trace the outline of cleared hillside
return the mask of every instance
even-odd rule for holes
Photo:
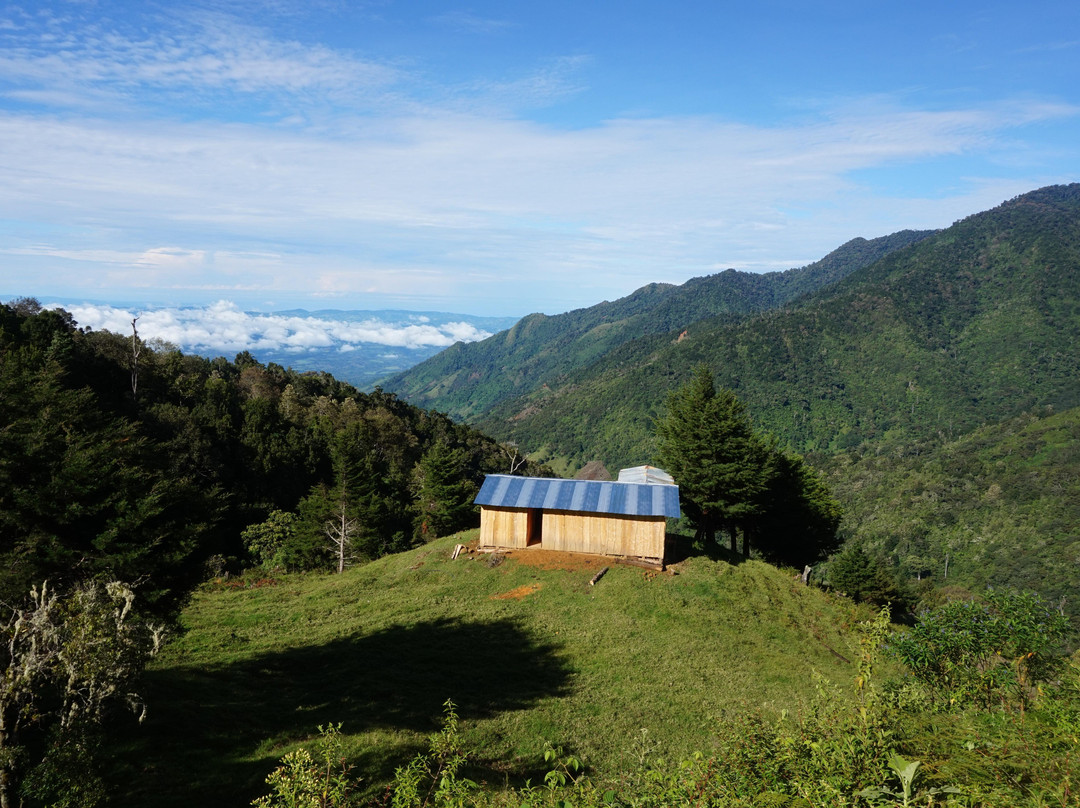
[[[342,721],[350,754],[374,795],[393,771],[421,748],[425,734],[437,727],[447,698],[457,704],[469,748],[483,750],[487,762],[470,775],[494,783],[541,777],[545,742],[563,746],[600,771],[613,771],[626,761],[643,727],[662,750],[675,756],[711,746],[712,717],[743,707],[796,708],[810,698],[814,670],[846,686],[853,672],[847,631],[855,619],[852,605],[794,581],[790,574],[756,561],[736,565],[696,557],[678,565],[678,574],[657,574],[633,567],[613,566],[595,587],[588,583],[601,561],[565,569],[528,564],[512,556],[494,567],[481,555],[449,561],[456,536],[334,576],[289,577],[261,582],[223,581],[204,587],[183,615],[186,632],[155,661],[146,690],[153,713],[127,748],[119,775],[126,805],[242,804],[263,791],[262,781],[283,753],[316,734],[316,725]]]

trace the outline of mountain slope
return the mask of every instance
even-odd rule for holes
[[[1080,571],[1075,562],[1080,550],[1080,407],[1061,413],[1029,414],[978,429],[929,453],[899,457],[894,454],[843,454],[826,461],[829,483],[844,505],[846,530],[875,555],[892,560],[906,579],[979,591],[988,586],[1033,589],[1052,602],[1064,602],[1067,612],[1075,618],[1080,612],[1074,595],[1080,588]]]
[[[680,329],[705,318],[721,316],[730,321],[784,305],[800,296],[834,282],[896,250],[928,237],[931,231],[904,231],[873,240],[853,239],[814,264],[784,272],[758,274],[729,270],[715,275],[693,279],[680,286],[651,284],[622,299],[554,316],[530,314],[508,330],[478,343],[458,344],[407,371],[387,379],[382,386],[416,405],[434,408],[460,418],[474,419],[500,402],[556,380],[563,375],[593,363],[618,346],[642,336]]]
[[[611,468],[652,458],[652,423],[668,393],[687,379],[694,365],[706,361],[717,373],[719,383],[735,390],[759,423],[798,451],[834,452],[868,443],[881,450],[952,437],[1040,405],[1064,409],[1080,404],[1080,271],[1080,184],[1036,191],[959,222],[785,308],[734,322],[722,317],[698,322],[681,334],[654,335],[620,346],[592,365],[567,375],[561,383],[500,404],[478,422],[486,432],[575,465],[598,458]]]

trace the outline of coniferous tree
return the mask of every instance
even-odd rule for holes
[[[842,512],[840,505],[818,474],[799,456],[785,453],[773,446],[770,450],[771,473],[762,511],[753,522],[752,531],[755,545],[764,557],[775,563],[800,567],[814,562],[839,548],[841,541],[838,533]]]
[[[476,493],[476,487],[465,477],[465,453],[459,449],[451,449],[444,441],[437,441],[424,455],[417,466],[415,477],[417,493],[416,500],[415,537],[421,540],[428,540],[455,532],[468,526],[474,519],[475,510],[472,501]]]
[[[428,519],[419,521],[441,535],[468,526],[472,522],[471,498],[484,472],[501,470],[505,459],[495,441],[440,414],[424,412],[378,389],[366,395],[324,373],[300,373],[241,354],[233,361],[186,356],[172,347],[138,341],[137,405],[132,390],[132,336],[78,328],[70,314],[25,299],[0,308],[0,599],[11,602],[44,578],[63,588],[88,580],[132,580],[146,609],[173,617],[189,591],[207,575],[206,561],[227,565],[241,557],[295,570],[331,567],[326,526],[331,516],[350,527],[351,556],[368,559],[410,547],[422,498]],[[272,512],[280,519],[295,515],[295,525],[270,524]],[[444,446],[419,465],[426,452],[440,441]]]
[[[340,574],[354,556],[354,547],[360,523],[357,512],[354,494],[359,476],[354,457],[355,446],[347,433],[340,431],[334,435],[332,451],[333,480],[332,484],[317,484],[300,505],[300,521],[293,537],[293,554],[290,565],[302,569],[313,569],[325,566],[330,561]]]
[[[326,523],[333,518],[336,501],[332,487],[320,482],[314,486],[309,494],[301,500],[297,507],[296,527],[288,541],[280,548],[279,557],[283,566],[289,570],[307,570],[328,569],[331,561],[325,530]]]
[[[666,415],[656,424],[660,447],[659,462],[674,478],[680,489],[681,506],[696,531],[696,539],[713,540],[717,531],[728,533],[731,551],[736,551],[736,535],[742,532],[742,554],[749,556],[752,547],[773,562],[797,565],[810,564],[838,547],[837,533],[841,509],[819,477],[800,457],[782,452],[773,440],[768,442],[754,431],[743,405],[730,390],[716,389],[710,369],[701,365],[689,383],[668,398]]]
[[[697,539],[714,540],[718,531],[726,533],[735,551],[737,531],[744,531],[744,553],[748,550],[746,530],[761,512],[769,481],[770,467],[766,446],[754,433],[743,405],[730,390],[715,388],[712,371],[703,365],[698,367],[689,383],[668,397],[666,413],[657,423],[656,431],[659,442],[658,463],[671,474],[679,486],[683,510],[695,528]]]
[[[157,610],[169,612],[199,580],[205,551],[201,544],[222,509],[220,493],[213,485],[199,484],[174,468],[160,448],[140,433],[137,423],[110,415],[90,388],[70,389],[64,367],[30,344],[0,352],[0,531],[5,539],[0,547],[0,597],[9,601],[45,577],[66,584],[89,578],[123,578],[140,582],[141,601]]]

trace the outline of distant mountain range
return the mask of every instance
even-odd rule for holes
[[[430,406],[465,419],[481,418],[499,403],[555,383],[577,370],[599,363],[612,350],[646,336],[678,331],[705,319],[733,323],[751,315],[779,307],[869,265],[893,251],[930,237],[934,231],[904,231],[875,240],[853,239],[814,264],[798,269],[762,274],[729,270],[710,276],[692,279],[681,285],[650,284],[621,299],[553,316],[532,313],[515,324],[510,330],[473,344],[458,344],[384,382],[384,387],[421,406]]]

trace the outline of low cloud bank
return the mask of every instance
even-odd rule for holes
[[[385,320],[370,315],[354,321],[318,315],[270,314],[244,312],[231,302],[221,301],[204,308],[159,308],[147,310],[133,310],[106,305],[76,304],[55,306],[69,311],[80,326],[130,335],[132,319],[136,317],[139,335],[145,340],[162,340],[188,352],[203,354],[217,352],[228,355],[245,351],[299,353],[330,350],[349,351],[364,343],[411,349],[447,347],[459,341],[471,342],[487,338],[492,334],[464,321],[437,322],[429,315],[411,315],[405,320]]]

